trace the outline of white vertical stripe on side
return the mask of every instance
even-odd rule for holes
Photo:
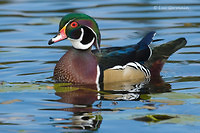
[[[99,84],[100,70],[99,65],[97,65],[97,73],[96,80],[96,84]]]

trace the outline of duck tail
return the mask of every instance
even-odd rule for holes
[[[177,39],[176,40],[165,43],[153,48],[152,55],[149,60],[145,62],[145,65],[150,69],[152,77],[160,76],[160,72],[161,72],[163,66],[169,57],[178,50],[186,46],[187,40],[184,38],[179,38]]]

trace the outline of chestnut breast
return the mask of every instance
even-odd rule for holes
[[[61,58],[57,64],[54,70],[54,80],[57,82],[66,82],[82,84],[94,84],[98,83],[98,66],[96,57],[92,54],[90,50],[84,51],[86,50],[77,50],[73,48],[72,48],[64,55]]]

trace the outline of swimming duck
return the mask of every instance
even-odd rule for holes
[[[56,82],[67,82],[75,84],[93,84],[106,83],[123,82],[127,82],[138,83],[144,81],[148,81],[151,75],[149,70],[142,64],[150,58],[152,52],[149,46],[153,39],[152,39],[155,35],[154,31],[148,33],[141,41],[136,44],[123,47],[118,47],[106,48],[100,49],[101,36],[98,25],[95,20],[91,17],[85,14],[81,13],[72,13],[63,17],[60,22],[59,27],[59,32],[56,36],[49,40],[48,45],[67,39],[71,41],[73,47],[65,53],[60,59],[56,65],[54,71],[54,75],[53,77]],[[92,50],[92,46],[95,46],[97,50]]]

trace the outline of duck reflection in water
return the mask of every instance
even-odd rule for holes
[[[115,103],[112,101],[125,100],[139,100],[140,98],[141,90],[147,90],[143,88],[144,84],[136,85],[125,83],[118,84],[112,85],[111,84],[102,86],[100,85],[74,85],[66,83],[56,83],[58,84],[54,84],[55,94],[61,98],[55,101],[74,105],[71,107],[58,109],[54,109],[52,110],[73,112],[73,116],[70,118],[51,118],[52,120],[57,121],[57,120],[62,121],[72,121],[70,122],[54,123],[53,125],[57,127],[61,127],[69,129],[79,129],[96,130],[99,128],[103,118],[101,115],[102,110],[103,111],[117,111],[116,109],[102,108],[101,104],[103,100],[107,101],[111,101],[112,105],[113,104]],[[93,105],[96,101],[100,101],[99,104]],[[100,88],[100,90],[99,91],[99,86],[104,87],[108,87],[106,88]],[[113,88],[118,88],[116,89]]]
[[[99,92],[98,90],[99,88],[95,85],[86,85],[82,86],[72,85],[68,85],[64,83],[58,83],[54,85],[54,89],[56,90],[56,95],[60,97],[61,98],[55,101],[70,104],[72,104],[72,107],[56,109],[52,109],[58,111],[64,111],[73,112],[73,115],[69,118],[50,118],[56,122],[52,124],[57,127],[61,127],[69,129],[97,130],[99,128],[103,118],[101,115],[102,110],[103,111],[117,111],[112,109],[102,108],[101,103],[104,100],[114,101],[115,100],[131,100],[138,99],[139,97],[139,92],[136,93],[132,92],[129,94],[127,91],[126,93],[113,90],[105,90],[104,92],[102,88]],[[92,105],[96,102],[94,101],[100,101],[100,103],[96,105]],[[69,122],[62,122],[64,121],[71,121]],[[120,86],[123,88],[124,85]],[[116,84],[115,87],[117,87]],[[59,122],[56,121],[59,120]],[[126,87],[128,86],[127,84]]]
[[[95,130],[99,128],[102,121],[102,117],[99,112],[98,114],[98,109],[93,108],[92,105],[94,102],[98,100],[97,93],[98,95],[98,92],[96,86],[97,85],[83,86],[71,85],[64,83],[57,83],[59,84],[54,84],[54,88],[56,92],[55,94],[61,98],[55,101],[60,102],[70,104],[73,106],[68,108],[54,109],[57,110],[64,111],[73,112],[73,116],[70,118],[60,118],[62,119],[54,118],[50,118],[55,121],[58,120],[66,121],[70,121],[71,122],[54,123],[53,125],[69,129],[78,129]]]

